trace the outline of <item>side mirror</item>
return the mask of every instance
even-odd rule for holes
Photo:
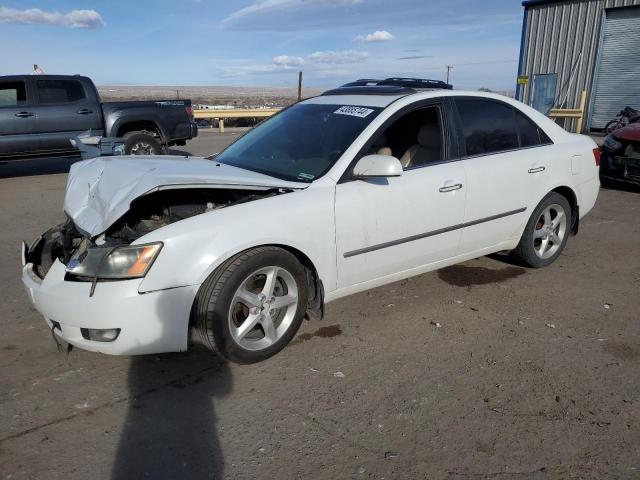
[[[402,165],[398,159],[392,156],[374,154],[362,157],[356,164],[353,170],[353,177],[361,179],[374,178],[398,177],[402,175],[403,171]]]

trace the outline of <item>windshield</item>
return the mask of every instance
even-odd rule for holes
[[[381,108],[338,105],[302,104],[294,105],[262,123],[239,139],[216,157],[216,161],[289,181],[310,182],[326,173],[363,130],[381,112]]]

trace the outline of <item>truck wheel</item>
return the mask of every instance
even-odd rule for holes
[[[551,192],[540,202],[529,219],[519,243],[512,253],[515,258],[528,267],[537,268],[548,266],[555,261],[565,247],[571,228],[572,213],[570,205],[565,197],[555,192]]]
[[[307,287],[305,269],[294,255],[278,247],[259,247],[239,254],[223,264],[205,281],[197,295],[193,310],[193,320],[206,346],[227,359],[238,363],[249,364],[264,360],[274,355],[284,348],[298,331],[306,311],[307,299]]]
[[[137,131],[126,133],[124,136],[125,144],[124,146],[126,155],[162,155],[164,151],[163,147],[159,140],[151,134]]]

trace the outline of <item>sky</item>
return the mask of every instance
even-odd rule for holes
[[[359,78],[384,78],[394,76],[446,79],[446,65],[452,65],[450,81],[456,89],[490,88],[496,90],[515,89],[523,10],[519,0],[129,0],[0,0],[0,75],[30,73],[35,62],[47,73],[88,75],[99,85],[190,85],[291,86],[297,84],[297,71],[303,70],[305,86],[331,87]]]

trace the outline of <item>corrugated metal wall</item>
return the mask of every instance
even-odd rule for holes
[[[605,9],[632,6],[640,6],[640,0],[568,0],[548,4],[534,5],[526,7],[526,22],[524,38],[524,52],[520,75],[529,75],[529,82],[518,89],[517,98],[528,104],[531,100],[533,75],[537,73],[558,73],[558,86],[556,108],[578,108],[581,90],[587,90],[589,97],[587,103],[591,102],[591,92],[598,53],[601,26]],[[575,120],[566,120],[564,128],[575,131]]]

